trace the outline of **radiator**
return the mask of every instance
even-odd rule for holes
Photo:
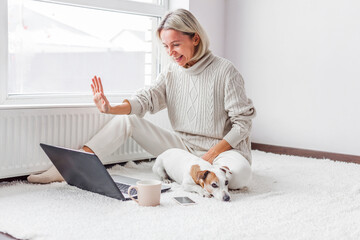
[[[40,142],[74,149],[79,149],[107,122],[113,117],[111,115],[101,114],[94,108],[54,108],[52,109],[34,109],[0,110],[0,178],[6,178],[27,175],[31,173],[38,172],[48,169],[51,165],[50,161],[42,150],[39,145]],[[153,157],[139,146],[135,141],[129,139],[126,143],[105,159],[103,161],[104,164],[129,161],[131,160],[146,159]],[[164,125],[168,125],[166,115],[163,113],[156,117],[151,116],[151,120]]]

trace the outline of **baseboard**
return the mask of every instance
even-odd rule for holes
[[[295,148],[280,146],[270,145],[266,144],[256,143],[252,142],[252,148],[253,150],[257,150],[279,154],[292,155],[305,157],[309,157],[321,159],[330,159],[336,161],[348,162],[360,164],[360,156],[343,154],[327,152],[311,150]]]

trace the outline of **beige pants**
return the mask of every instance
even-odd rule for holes
[[[174,132],[161,128],[146,120],[135,115],[119,115],[110,120],[88,143],[84,144],[94,151],[97,156],[101,159],[112,153],[131,137],[144,149],[152,155],[157,156],[168,149],[175,148],[180,148],[200,157],[206,152],[195,151],[186,146],[183,140]],[[222,166],[228,166],[233,174],[229,184],[229,189],[237,189],[246,187],[251,178],[252,173],[250,164],[238,151],[233,149],[222,153],[216,157],[213,163],[214,164]]]

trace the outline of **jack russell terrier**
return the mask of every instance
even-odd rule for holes
[[[196,192],[205,197],[211,197],[213,196],[217,199],[224,201],[230,201],[230,196],[228,190],[228,184],[232,174],[228,167],[224,166],[220,167],[220,166],[213,165],[206,161],[184,150],[175,148],[173,149],[169,149],[158,156],[152,169],[154,173],[160,176],[163,181],[167,182],[171,179],[182,185],[183,189],[190,192]]]

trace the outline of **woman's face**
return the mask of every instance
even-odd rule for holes
[[[191,66],[195,63],[189,63],[190,59],[194,56],[195,48],[199,43],[200,38],[197,34],[192,38],[188,35],[183,34],[183,33],[176,30],[170,29],[163,29],[160,33],[161,40],[166,50],[170,57],[172,57],[177,64],[183,67],[187,64]]]

